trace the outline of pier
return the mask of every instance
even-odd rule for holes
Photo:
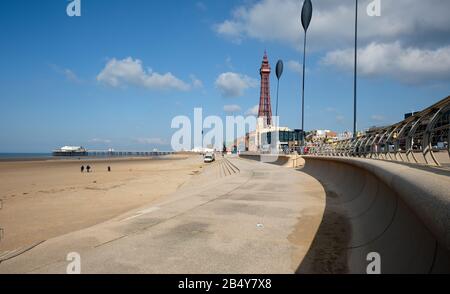
[[[94,150],[88,150],[86,154],[87,157],[150,157],[163,156],[172,155],[176,153],[172,151],[154,151],[150,152],[136,151],[116,151]]]

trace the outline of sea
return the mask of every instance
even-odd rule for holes
[[[0,153],[0,160],[18,160],[37,159],[49,159],[53,158],[52,153]]]
[[[156,159],[163,159],[165,156],[160,156],[164,152],[158,152],[157,154],[153,153],[151,156],[127,155],[126,154],[119,156],[111,156],[107,154],[97,155],[81,156],[83,157],[73,156],[53,156],[52,153],[0,153],[0,161],[17,161],[40,160],[55,159],[62,160],[71,160],[79,158],[83,158],[84,160],[88,160],[102,158],[115,158],[138,157],[146,157]]]

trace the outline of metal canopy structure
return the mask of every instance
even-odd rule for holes
[[[388,160],[404,162],[437,166],[449,163],[450,153],[449,143],[450,133],[450,124],[449,120],[450,112],[450,96],[422,111],[417,113],[398,123],[393,125],[371,129],[363,135],[329,144],[322,144],[311,148],[310,153],[315,155],[324,156],[335,156],[358,157]]]

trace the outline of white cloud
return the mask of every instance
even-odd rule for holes
[[[230,39],[235,43],[240,44],[242,40],[242,31],[241,26],[239,23],[232,21],[227,20],[222,23],[218,24],[215,25],[215,29],[217,33]]]
[[[203,88],[203,82],[194,75],[190,75],[190,77],[192,82],[192,86],[195,88]]]
[[[241,107],[238,105],[232,104],[234,105],[225,105],[223,109],[224,109],[225,112],[230,113],[234,113],[239,112],[241,111]]]
[[[406,48],[401,46],[399,41],[394,43],[372,43],[358,51],[358,70],[361,75],[366,76],[390,76],[407,83],[420,83],[432,80],[443,80],[450,79],[450,46],[443,47],[432,50],[412,48],[410,47]],[[321,62],[326,65],[332,66],[349,71],[353,69],[354,49],[345,49],[328,52]]]
[[[270,40],[292,41],[298,37],[294,36],[300,32],[296,29],[295,33],[290,29],[295,27],[299,29],[299,17],[297,12],[298,8],[297,1],[264,0],[253,4],[248,7],[242,6],[237,8],[233,13],[233,17],[218,24],[214,27],[216,32],[220,35],[230,39],[236,42],[239,42],[248,37],[265,41]]]
[[[191,85],[188,84],[176,77],[171,73],[160,74],[151,70],[152,69],[145,70],[141,60],[129,57],[122,60],[118,60],[114,58],[108,61],[104,69],[98,74],[97,79],[100,82],[113,87],[117,87],[127,85],[132,85],[139,86],[151,89],[171,89],[183,91],[187,91],[191,89]]]
[[[56,65],[52,64],[53,65],[50,65],[54,71],[65,76],[67,80],[78,83],[82,81],[81,80],[76,74],[73,70],[66,68],[63,69]]]
[[[303,69],[302,64],[298,62],[293,60],[289,60],[287,63],[287,65],[288,69],[296,73],[302,73]]]
[[[80,82],[80,79],[78,77],[72,70],[68,69],[64,69],[63,74],[64,72],[64,74],[68,80],[76,82]]]
[[[360,69],[362,74],[366,76],[388,75],[408,83],[416,83],[423,80],[448,80],[450,76],[449,72],[450,18],[447,13],[450,9],[450,0],[437,0],[419,1],[409,0],[381,1],[381,17],[369,17],[366,12],[367,6],[374,0],[360,0],[358,40],[361,51]],[[241,42],[247,39],[254,39],[265,42],[269,41],[287,44],[299,51],[303,50],[303,32],[300,21],[302,1],[296,0],[260,0],[256,1],[248,1],[234,10],[231,17],[214,26],[216,34]],[[308,33],[308,51],[325,52],[330,51],[324,59],[325,63],[348,69],[352,64],[352,52],[354,36],[355,1],[322,0],[313,2],[313,17]],[[300,64],[292,63],[292,69],[297,69]]]
[[[250,115],[257,116],[259,112],[259,106],[258,104],[256,105],[251,108],[247,110],[246,115]]]
[[[366,7],[373,0],[361,0],[360,5],[359,32],[359,41],[364,46],[373,41],[382,42],[392,42],[399,40],[409,45],[416,44],[440,44],[447,43],[450,32],[450,19],[447,14],[450,9],[450,0],[435,0],[421,1],[407,0],[381,1],[381,17],[369,17],[366,13]],[[230,18],[214,26],[215,31],[220,35],[239,42],[248,38],[266,41],[284,42],[298,49],[302,49],[303,35],[300,20],[300,16],[302,1],[296,0],[262,0],[260,1],[248,1],[246,5],[237,7]],[[347,46],[353,42],[354,35],[354,9],[355,1],[320,0],[322,1],[313,1],[313,16],[310,28],[308,32],[309,48],[317,50]]]
[[[257,85],[257,80],[256,80],[245,75],[240,74],[231,72],[227,72],[219,75],[219,76],[216,80],[215,84],[216,86],[224,97],[238,97],[243,95],[246,89],[258,86]]]
[[[166,145],[168,144],[167,141],[161,138],[138,138],[134,140],[139,144],[148,145]]]

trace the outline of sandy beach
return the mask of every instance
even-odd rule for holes
[[[177,190],[178,187],[200,172],[203,164],[199,156],[175,155],[161,159],[127,158],[129,159],[67,160],[9,161],[0,162],[0,198],[2,205],[0,212],[0,226],[3,230],[3,234],[0,244],[0,252],[11,250],[41,242],[47,239],[91,226],[113,218],[128,211],[150,204],[154,201]],[[92,169],[91,173],[80,173],[80,166],[89,164]],[[109,173],[108,166],[112,169]]]

